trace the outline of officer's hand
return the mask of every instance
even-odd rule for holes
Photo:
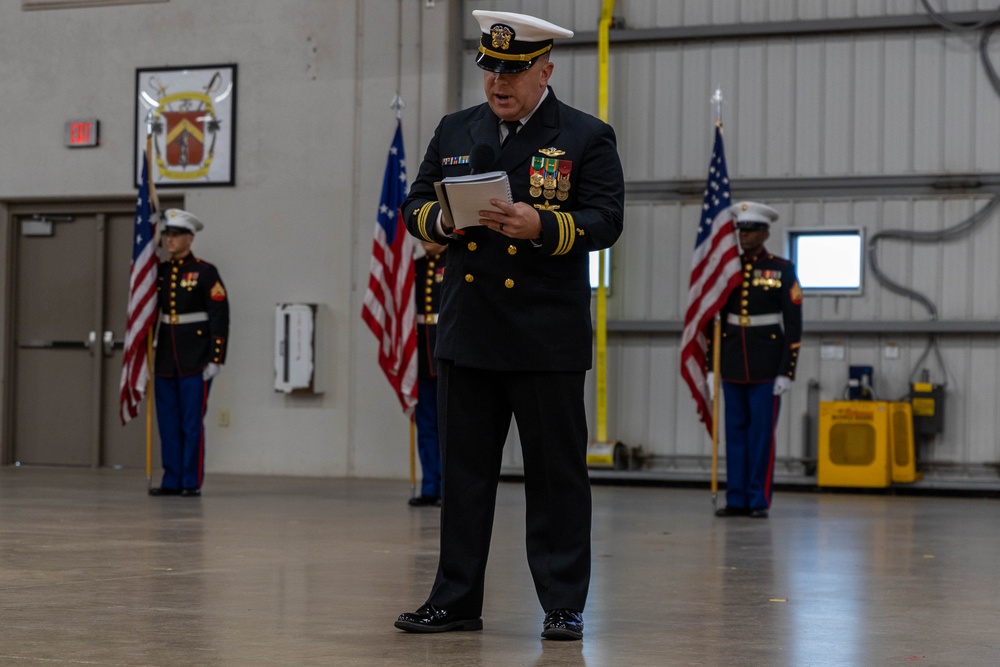
[[[208,381],[215,377],[221,370],[221,366],[213,362],[210,362],[203,371],[203,380]]]
[[[481,224],[510,238],[531,239],[537,239],[541,233],[541,221],[537,209],[523,202],[511,204],[501,200],[494,199],[489,202],[496,210],[479,210]]]
[[[789,390],[792,384],[792,380],[786,376],[779,376],[775,379],[773,393],[776,396],[780,396]]]
[[[715,376],[714,372],[708,372],[707,376],[708,392],[710,400],[714,401],[715,387]]]

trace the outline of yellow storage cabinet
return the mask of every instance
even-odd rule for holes
[[[818,486],[884,488],[891,484],[892,476],[889,446],[891,419],[888,401],[834,401],[820,403],[817,479]]]

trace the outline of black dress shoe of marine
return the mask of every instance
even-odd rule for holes
[[[434,506],[440,506],[441,502],[440,497],[421,495],[420,496],[409,499],[408,504],[413,507]]]
[[[556,609],[547,613],[544,620],[541,636],[546,639],[555,640],[582,640],[584,624],[582,613],[568,609]]]
[[[452,631],[473,631],[482,630],[483,623],[481,618],[469,619],[456,618],[445,610],[429,604],[424,604],[414,612],[401,613],[393,626],[399,629],[409,632],[418,633],[434,633]]]
[[[752,518],[768,518],[769,514],[768,509],[754,509],[750,511],[749,516]]]
[[[750,516],[751,512],[748,508],[731,507],[727,506],[716,511],[714,516],[719,517]]]
[[[201,494],[200,489],[184,489],[179,493],[183,497],[199,497]]]
[[[179,489],[160,487],[154,487],[150,488],[148,492],[150,496],[172,496],[179,495],[182,493]]]

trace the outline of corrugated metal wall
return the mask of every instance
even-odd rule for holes
[[[889,30],[766,36],[748,34],[708,40],[668,40],[611,44],[611,123],[616,126],[627,182],[704,180],[712,131],[711,91],[722,89],[727,156],[735,198],[754,194],[740,191],[740,180],[790,178],[880,177],[913,175],[994,174],[1000,170],[1000,99],[989,83],[977,49],[978,35],[963,36],[940,29]],[[910,331],[884,332],[877,322],[928,320],[924,307],[881,287],[868,270],[862,297],[806,297],[805,318],[808,324],[796,386],[782,408],[778,457],[799,459],[809,454],[803,421],[807,408],[807,383],[817,381],[822,401],[841,396],[851,364],[874,365],[876,388],[882,398],[893,399],[906,395],[913,366],[926,347],[927,336]],[[609,436],[661,457],[678,457],[670,466],[704,466],[687,457],[708,456],[709,445],[678,372],[678,334],[665,331],[611,334],[609,346]],[[689,200],[655,201],[655,197],[629,197],[625,234],[613,250],[609,320],[676,322],[684,316],[691,249],[700,208],[700,193]],[[945,323],[1000,320],[1000,220],[994,215],[971,233],[944,243],[880,242],[879,264],[892,279],[928,296]],[[961,475],[990,475],[1000,456],[1000,418],[995,407],[1000,357],[1000,337],[993,333],[965,333],[960,328],[938,337],[948,372],[944,434],[920,447],[921,462],[966,466]],[[821,196],[766,197],[781,213],[768,247],[784,255],[783,231],[790,227],[863,227],[867,238],[882,230],[941,230],[957,224],[985,205],[992,193],[977,191],[885,195],[844,185]],[[628,29],[923,15],[921,3],[898,0],[834,2],[624,1],[614,11]],[[594,46],[570,46],[556,49],[553,87],[560,98],[593,113],[596,109],[597,58]],[[596,31],[601,2],[505,2],[503,8],[542,16],[583,33]],[[467,105],[482,101],[482,77],[468,58],[461,97]],[[873,333],[823,334],[831,322],[872,323]],[[996,10],[996,2],[949,2],[937,9],[952,12]],[[844,348],[842,360],[821,360],[823,344]],[[925,364],[936,383],[946,380],[932,356]],[[496,2],[467,2],[467,9],[495,8]],[[479,31],[470,18],[465,33],[474,40]],[[520,455],[511,447],[508,462],[516,466]]]

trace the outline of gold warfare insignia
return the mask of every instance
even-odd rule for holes
[[[565,155],[565,151],[563,151],[554,147],[539,149],[539,152],[548,157],[557,157],[563,155]]]
[[[507,51],[510,47],[510,43],[514,35],[513,31],[509,27],[502,24],[494,24],[491,28],[491,36],[493,48]]]

